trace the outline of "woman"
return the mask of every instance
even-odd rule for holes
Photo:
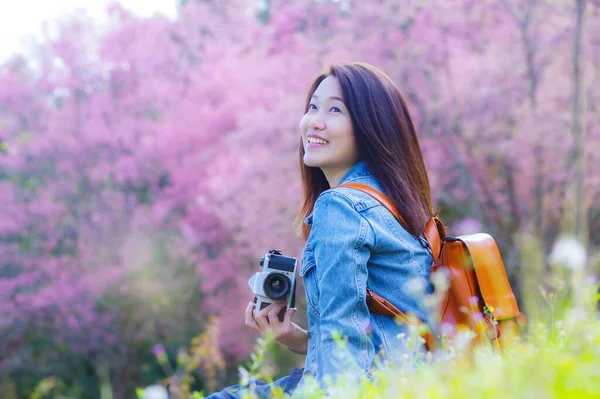
[[[333,378],[341,372],[350,370],[349,365],[367,375],[378,359],[399,363],[407,348],[397,336],[407,331],[407,326],[396,323],[393,319],[369,312],[366,300],[367,288],[385,297],[401,310],[426,321],[426,313],[420,297],[405,294],[400,288],[413,278],[428,277],[432,258],[422,234],[426,223],[433,215],[428,177],[416,132],[405,103],[397,87],[384,73],[365,63],[334,64],[328,72],[317,77],[309,91],[304,114],[301,120],[300,165],[304,193],[301,208],[296,223],[305,243],[300,271],[306,290],[309,331],[304,330],[291,321],[296,309],[288,310],[282,323],[276,316],[284,304],[273,304],[253,316],[252,301],[248,305],[245,316],[246,326],[262,335],[270,329],[276,340],[295,352],[306,354],[305,369],[299,369],[270,385],[258,383],[257,391],[266,394],[275,384],[289,394],[309,375],[321,384],[329,376]],[[357,190],[337,186],[349,182],[369,185],[386,194],[405,218],[406,229],[375,199]],[[336,334],[345,341],[345,356],[334,356],[339,352]],[[219,397],[233,397],[224,391]]]

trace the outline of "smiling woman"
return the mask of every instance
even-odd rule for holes
[[[320,168],[328,178],[330,187],[336,185],[346,171],[359,160],[353,131],[352,120],[348,108],[344,102],[342,89],[338,79],[331,75],[324,79],[311,96],[307,112],[301,120],[300,127],[305,152],[303,161],[306,166]]]
[[[267,397],[274,387],[297,396],[310,386],[309,381],[316,381],[321,388],[327,388],[326,380],[334,381],[348,372],[352,381],[359,381],[378,364],[405,364],[409,351],[406,342],[397,337],[408,336],[408,326],[396,323],[394,318],[369,312],[366,295],[367,289],[383,293],[395,288],[393,306],[426,322],[427,314],[423,301],[430,287],[424,283],[422,292],[402,293],[396,289],[415,279],[427,279],[433,259],[423,233],[425,224],[433,215],[428,177],[416,132],[401,94],[389,77],[372,66],[364,63],[334,64],[327,72],[317,77],[309,90],[304,114],[300,122],[300,167],[304,192],[302,205],[297,218],[297,226],[305,242],[300,272],[305,284],[309,331],[305,331],[291,321],[296,309],[289,309],[282,322],[277,316],[283,305],[274,303],[253,314],[251,302],[246,310],[246,326],[260,334],[271,332],[277,341],[297,353],[306,354],[305,367],[271,384],[253,380],[254,388],[259,397]],[[346,183],[358,183],[372,187],[388,196],[407,221],[402,224],[376,200],[363,192],[339,186]],[[209,398],[238,398],[240,385],[210,396]],[[418,353],[416,362],[424,352],[424,347],[416,347],[410,353]],[[345,342],[345,350],[340,352],[337,336]]]

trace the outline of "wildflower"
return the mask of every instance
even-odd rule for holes
[[[441,292],[445,293],[448,289],[450,285],[449,280],[448,273],[445,268],[435,271],[437,272],[432,273],[430,277],[431,281],[435,288],[436,292]]]
[[[437,305],[439,305],[440,301],[440,299],[435,297],[436,296],[428,296],[424,298],[423,298],[422,302],[426,309],[431,310],[435,310]]]
[[[448,323],[440,323],[439,330],[440,330],[440,334],[443,335],[447,336],[451,335],[455,332],[455,328],[452,324]]]
[[[242,385],[247,385],[249,382],[251,377],[249,371],[244,368],[243,366],[239,366],[238,369],[238,377]]]
[[[591,285],[595,285],[597,283],[597,279],[596,276],[591,275],[586,278],[586,282]]]
[[[579,308],[572,308],[570,312],[570,317],[573,322],[578,322],[583,321],[585,320],[587,316],[587,312],[585,309]]]
[[[167,355],[164,346],[160,344],[157,344],[153,346],[152,351],[160,364],[165,363],[167,360]]]
[[[180,347],[177,353],[177,364],[181,366],[183,366],[188,363],[189,357],[189,355],[185,347]]]
[[[142,391],[141,395],[141,399],[168,399],[168,394],[167,390],[164,386],[160,385],[153,385],[147,387]]]
[[[425,291],[426,285],[426,280],[420,277],[418,277],[410,280],[404,285],[404,289],[407,294],[414,297],[418,297],[422,296]]]
[[[568,236],[563,236],[556,242],[548,259],[550,263],[562,265],[572,270],[579,270],[584,268],[586,261],[586,250],[583,244],[574,237]]]

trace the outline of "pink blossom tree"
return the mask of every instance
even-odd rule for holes
[[[493,234],[501,246],[510,272],[520,272],[520,231],[535,231],[549,245],[564,228],[568,183],[573,177],[572,94],[573,4],[540,0],[466,1],[270,1],[259,11],[241,0],[213,2],[191,1],[181,8],[177,20],[135,17],[119,6],[109,7],[110,29],[98,28],[85,19],[74,18],[56,25],[59,31],[40,44],[35,60],[15,59],[0,68],[0,196],[6,212],[0,222],[0,336],[0,368],[16,373],[89,375],[101,379],[106,368],[116,397],[127,397],[135,382],[148,381],[142,370],[154,343],[163,343],[173,351],[203,329],[209,315],[220,316],[220,347],[232,364],[246,354],[255,337],[243,328],[243,308],[251,298],[246,281],[258,267],[258,259],[270,248],[282,249],[286,255],[301,257],[302,243],[291,227],[299,205],[298,127],[309,83],[331,62],[361,60],[375,64],[389,74],[400,87],[417,122],[435,197],[448,224],[468,217],[469,223]],[[592,3],[587,6],[583,45],[586,172],[583,185],[591,245],[599,244],[600,182],[593,172],[598,169],[598,92],[598,4]]]

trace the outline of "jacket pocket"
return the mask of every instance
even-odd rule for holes
[[[303,279],[305,287],[306,297],[308,305],[316,312],[318,313],[319,294],[318,280],[316,270],[316,264],[313,252],[310,246],[307,244],[304,249],[302,260],[302,263],[299,274]]]

